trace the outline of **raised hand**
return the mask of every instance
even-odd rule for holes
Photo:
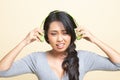
[[[82,38],[87,40],[91,42],[94,42],[95,38],[95,36],[87,29],[83,27],[79,27],[75,30],[76,32],[77,39],[78,39]]]
[[[25,37],[24,42],[25,40],[26,44],[32,43],[30,42],[36,41],[40,42],[41,41],[42,43],[43,39],[43,34],[44,36],[43,32],[44,31],[40,29],[40,28],[36,28],[34,29],[28,33],[29,34]]]

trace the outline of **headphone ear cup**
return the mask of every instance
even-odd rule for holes
[[[76,39],[79,40],[82,38],[82,35],[76,35]]]
[[[44,35],[41,35],[40,37],[40,41],[43,42],[44,42],[45,38],[44,40]]]
[[[76,39],[79,40],[82,38],[82,34],[78,33],[80,32],[75,31],[76,35]]]

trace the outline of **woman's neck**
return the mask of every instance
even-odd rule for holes
[[[50,56],[57,59],[64,59],[67,55],[67,53],[65,52],[58,52],[54,50],[50,50],[52,51],[49,51]]]

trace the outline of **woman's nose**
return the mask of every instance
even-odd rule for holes
[[[64,36],[60,35],[57,37],[57,41],[60,41],[58,42],[63,41],[63,37]]]

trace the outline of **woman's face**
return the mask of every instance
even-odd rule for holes
[[[66,50],[68,47],[71,41],[71,37],[68,33],[67,35],[67,32],[64,27],[64,26],[61,22],[57,21],[53,21],[49,26],[48,35],[48,40],[50,45],[52,46],[53,50],[57,51],[58,52],[62,52],[66,51]]]

